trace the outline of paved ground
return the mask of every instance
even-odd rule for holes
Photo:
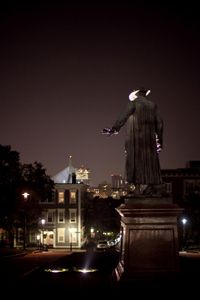
[[[121,298],[128,293],[130,295],[138,295],[141,297],[153,297],[157,299],[166,298],[173,298],[177,295],[177,300],[181,298],[186,299],[196,298],[199,293],[200,267],[200,252],[180,252],[180,272],[176,278],[170,278],[163,280],[146,280],[124,283],[125,282],[116,283],[113,279],[112,273],[118,262],[118,257],[117,253],[113,254],[113,252],[86,253],[85,251],[74,251],[74,252],[62,257],[56,261],[56,264],[49,264],[33,273],[21,282],[21,289],[31,291],[32,295],[36,296],[44,291],[48,298],[56,292],[58,296],[62,296],[66,293],[82,293],[82,296],[87,296],[87,299],[93,299],[93,293],[97,299],[98,295],[106,299],[109,297],[114,297],[114,299]],[[0,249],[0,256],[11,255],[24,255],[26,252],[18,250],[4,250]],[[85,273],[79,272],[79,269],[83,269],[87,267],[93,268],[99,270],[89,273]],[[58,252],[67,250],[53,249],[49,251]],[[50,272],[54,269],[58,271],[64,270],[58,273]],[[39,251],[35,249],[30,249],[27,251]]]

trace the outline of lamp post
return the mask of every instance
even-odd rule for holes
[[[38,233],[36,237],[37,241],[37,247],[39,250],[40,246],[40,235]]]
[[[30,195],[29,193],[25,192],[21,195],[24,197],[24,207],[23,211],[24,215],[23,218],[24,216],[23,223],[23,247],[24,251],[26,249],[26,245],[27,231],[26,216],[25,203],[27,202],[28,198]]]
[[[42,228],[42,235],[41,233],[42,241],[41,239],[42,248],[44,248],[44,231],[45,219],[43,219],[41,220]]]
[[[188,220],[185,218],[184,217],[181,221],[183,225],[183,245],[182,249],[185,250],[186,242],[186,225]]]
[[[73,228],[69,228],[69,237],[70,249],[71,253],[72,251],[72,238],[74,229]]]
[[[78,228],[74,227],[75,228],[69,228],[69,242],[70,250],[72,253],[73,247],[73,243],[77,244],[74,246],[76,247],[80,244],[79,241],[79,237],[78,235],[82,232],[78,231],[77,232]]]
[[[93,227],[91,227],[90,230],[90,236],[91,238],[95,237],[95,232]]]

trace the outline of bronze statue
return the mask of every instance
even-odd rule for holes
[[[141,193],[141,186],[147,186],[143,193],[150,194],[155,193],[156,188],[161,185],[162,181],[159,158],[159,153],[163,146],[163,121],[160,115],[156,104],[149,100],[147,97],[150,92],[151,91],[144,88],[134,90],[129,96],[129,102],[122,113],[111,128],[104,128],[102,133],[110,136],[118,133],[123,125],[127,122],[127,132],[125,141],[125,145],[126,163],[125,161],[126,179],[127,183],[134,185],[136,193]]]

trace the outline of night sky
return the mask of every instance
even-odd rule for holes
[[[1,103],[0,116],[0,144],[9,145],[18,152],[23,163],[41,162],[49,175],[52,176],[68,166],[68,157],[72,155],[73,167],[85,166],[91,170],[92,184],[97,185],[105,180],[109,182],[113,173],[124,175],[124,142],[125,126],[117,136],[108,137],[100,133],[104,127],[111,127],[127,102],[129,93],[139,86],[144,86],[152,90],[148,98],[157,103],[164,122],[164,147],[160,155],[161,168],[183,168],[188,160],[200,160],[200,140],[199,136],[200,126],[200,24],[197,6],[193,1],[179,5],[174,1],[167,4],[163,1],[132,1],[132,4],[121,3],[105,4],[96,2],[72,5],[57,1],[36,1],[23,3],[11,1],[7,6],[1,6],[0,13],[0,99]]]

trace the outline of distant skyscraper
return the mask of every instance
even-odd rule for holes
[[[81,168],[77,169],[76,170],[76,177],[77,183],[84,183],[89,185],[90,183],[90,170],[82,166]]]
[[[121,175],[119,174],[112,174],[111,176],[112,178],[112,182],[111,180],[112,184],[112,188],[120,188],[124,186],[124,181]]]

